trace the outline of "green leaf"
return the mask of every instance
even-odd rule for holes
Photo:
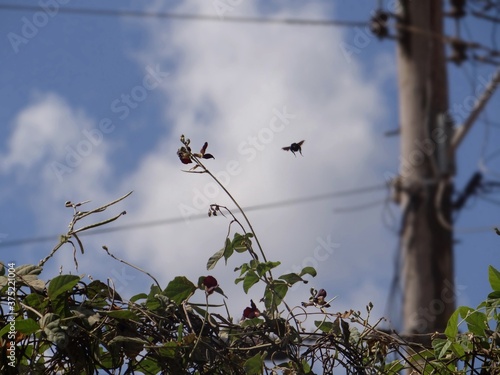
[[[494,291],[488,294],[488,300],[499,300],[500,298],[500,291]]]
[[[490,265],[489,268],[488,276],[490,284],[494,292],[495,291],[500,291],[500,272]]]
[[[251,242],[250,238],[254,236],[250,233],[248,233],[244,235],[238,234],[240,233],[235,233],[232,243],[232,247],[236,252],[241,253],[242,253],[248,250],[251,246]]]
[[[207,270],[212,270],[220,259],[221,259],[224,254],[225,250],[225,248],[222,248],[209,258],[208,262],[207,263]]]
[[[100,348],[99,359],[99,361],[103,368],[107,369],[108,370],[116,369],[123,364],[123,357],[119,358],[117,354],[119,352],[117,351],[104,351],[103,348]]]
[[[309,282],[308,281],[301,278],[298,274],[294,273],[288,273],[290,274],[285,274],[280,276],[279,279],[283,280],[289,284],[292,285],[296,283],[301,281],[305,283]]]
[[[149,296],[145,293],[140,293],[136,295],[135,295],[130,298],[130,301],[134,303],[138,301],[139,300],[143,299],[147,299],[148,297]]]
[[[461,344],[454,342],[450,348],[458,358],[463,358],[461,357],[465,356],[465,352],[464,348]]]
[[[136,321],[138,322],[140,320],[138,316],[133,312],[129,310],[112,310],[114,311],[109,311],[105,312],[105,316],[106,315],[113,318],[120,319]]]
[[[53,301],[61,294],[72,289],[80,280],[80,277],[75,275],[60,275],[51,280],[47,290],[49,298]]]
[[[230,242],[229,238],[226,238],[224,250],[223,255],[227,265],[227,259],[233,254],[234,250],[231,241]]]
[[[0,337],[1,337],[8,333],[10,329],[10,325],[8,324],[6,324],[0,331]]]
[[[267,261],[269,262],[262,263],[258,263],[256,267],[257,274],[262,277],[265,273],[278,266],[282,263],[278,261],[277,262]]]
[[[288,285],[287,287],[286,283],[282,282],[279,280],[274,280],[272,285],[273,285],[275,293],[275,294],[279,299],[279,303],[276,304],[278,305],[280,304],[282,299],[284,299],[288,291]]]
[[[451,316],[448,321],[447,326],[444,333],[449,339],[453,339],[457,336],[458,332],[458,319],[460,311],[457,309]]]
[[[384,370],[383,374],[394,375],[398,375],[405,367],[401,362],[400,360],[395,360],[391,362],[386,364]]]
[[[264,360],[267,354],[266,352],[262,353],[258,353],[254,356],[245,361],[244,366],[245,374],[248,375],[261,375],[263,372]]]
[[[42,296],[36,293],[32,293],[28,295],[25,298],[23,303],[29,306],[35,310],[40,312],[45,310],[50,302],[49,299]],[[36,319],[38,319],[36,314],[33,311],[26,309],[26,313],[28,314],[28,317],[32,317]]]
[[[15,273],[19,276],[35,275],[39,275],[42,271],[42,267],[37,266],[33,265],[22,265],[18,267],[17,267]]]
[[[435,354],[433,350],[427,349],[423,349],[425,350],[420,350],[416,353],[411,355],[411,356],[406,357],[406,361],[411,362],[415,362],[425,360],[428,362],[434,359],[435,358]],[[445,340],[439,339],[443,341],[443,345]]]
[[[29,286],[37,291],[42,292],[45,288],[45,282],[38,279],[38,276],[42,270],[42,268],[37,266],[31,265],[23,265],[15,268],[16,278],[16,286],[18,290],[22,286]],[[0,276],[0,288],[7,284],[8,279],[4,276]]]
[[[146,359],[142,359],[138,365],[137,370],[145,374],[154,374],[161,373],[161,368],[158,364],[157,362],[158,360],[154,358],[148,357],[144,358]]]
[[[243,286],[245,293],[248,293],[248,290],[255,284],[259,281],[259,278],[257,274],[256,273],[252,271],[248,271],[244,279]]]
[[[315,326],[320,330],[326,333],[327,333],[331,332],[334,328],[334,323],[326,321],[314,321]]]
[[[101,320],[101,315],[97,312],[92,309],[87,308],[81,305],[71,310],[71,311],[74,315],[75,316],[80,318],[85,321],[89,325],[87,326],[92,327]]]
[[[310,267],[304,267],[300,273],[299,276],[305,276],[303,275],[308,274],[314,277],[318,274],[317,273],[314,267]]]
[[[152,284],[150,288],[150,291],[148,295],[148,299],[152,298],[156,298],[156,295],[160,294],[164,294],[163,293],[160,287],[154,284]]]
[[[310,373],[311,371],[311,367],[309,363],[304,359],[301,364],[302,364],[302,368],[305,374]]]
[[[26,319],[16,321],[16,325],[15,326],[16,330],[23,334],[28,335],[32,334],[38,331],[40,328],[39,324],[34,320],[30,318]]]
[[[226,298],[228,298],[224,293],[222,289],[219,287],[218,287],[213,291],[221,295]]]
[[[468,330],[478,336],[485,337],[485,329],[488,329],[487,323],[487,319],[486,315],[482,312],[468,307],[463,306],[459,308],[460,314],[467,324]]]
[[[166,296],[178,304],[180,304],[185,300],[192,294],[194,293],[197,288],[193,283],[183,276],[176,276],[167,286],[164,292]]]
[[[432,346],[434,350],[435,355],[437,356],[441,353],[444,346],[449,340],[445,339],[437,338],[432,341]]]
[[[247,272],[252,267],[247,263],[245,263],[240,266],[241,267],[237,267],[234,269],[234,273],[235,272],[239,270],[240,270],[240,276]]]
[[[266,309],[270,310],[274,310],[279,306],[286,295],[288,288],[287,284],[283,281],[279,280],[274,280],[271,284],[267,285],[265,290],[264,297],[264,302]]]
[[[25,285],[41,293],[44,291],[45,287],[46,286],[44,281],[39,279],[37,275],[25,275],[27,276],[23,276],[21,283],[17,285]]]
[[[240,324],[241,327],[256,327],[260,325],[265,322],[262,318],[258,317],[255,317],[255,318],[243,320]]]
[[[452,345],[452,341],[448,340],[446,340],[442,346],[440,350],[438,355],[437,356],[438,359],[443,358],[446,354],[448,350],[451,346]]]
[[[60,325],[60,320],[58,315],[51,313],[46,314],[40,319],[39,324],[42,329],[47,337],[48,341],[52,342],[58,346],[63,347],[67,344],[67,335]]]
[[[163,307],[162,302],[160,298],[157,297],[165,295],[157,285],[151,285],[150,291],[147,297],[146,303],[146,307],[150,310],[155,311]]]
[[[120,301],[123,301],[121,297],[115,290],[111,290],[108,285],[99,280],[95,280],[88,284],[86,289],[87,291],[87,295],[90,299],[94,300],[98,298],[102,300],[108,298]]]
[[[164,358],[175,358],[176,355],[178,350],[178,343],[177,343],[173,341],[169,341],[164,344],[163,345],[159,350],[159,354]]]
[[[38,331],[40,328],[39,324],[34,320],[30,318],[26,319],[23,319],[15,320],[14,326],[15,330],[26,335],[29,335]],[[0,331],[0,337],[1,337],[9,332],[11,326],[9,321]]]

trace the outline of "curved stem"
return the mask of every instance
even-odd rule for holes
[[[192,157],[194,161],[203,168],[204,172],[208,173],[212,178],[224,191],[229,197],[239,210],[243,216],[253,235],[264,261],[267,262],[265,254],[261,246],[257,236],[253,227],[246,215],[244,211],[235,199],[231,194],[217,178],[205,167],[197,157],[193,156]]]
[[[264,262],[267,262],[267,259],[253,227],[241,206],[240,206],[236,200],[231,194],[224,186],[204,165],[197,156],[191,154],[191,158],[195,161],[195,163],[203,169],[203,172],[207,173],[223,190],[229,197],[239,210],[243,216],[252,233],[254,237],[260,252],[263,258]],[[282,303],[284,303],[285,307],[288,311],[293,318],[294,316],[293,311],[286,303],[282,298]],[[268,271],[270,280],[265,280],[269,286],[273,278],[271,270]],[[275,290],[271,287],[271,291],[277,296]],[[298,329],[298,325],[296,321],[297,330]]]

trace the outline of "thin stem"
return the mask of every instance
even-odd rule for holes
[[[244,211],[235,199],[231,194],[224,186],[201,162],[196,156],[192,156],[192,158],[198,165],[202,167],[205,172],[209,174],[212,178],[224,191],[230,198],[239,210],[243,216],[251,231],[254,237],[260,252],[263,258],[264,262],[267,262],[267,259],[253,227],[249,220]],[[281,298],[281,304],[282,302],[289,313],[294,319],[295,325],[298,332],[299,329],[299,325],[292,310],[285,300]],[[268,271],[271,281],[273,278],[271,270]],[[268,285],[272,282],[265,277],[265,281]],[[278,298],[274,289],[275,288],[271,288],[272,293]],[[277,305],[276,310],[277,312]]]
[[[203,168],[203,172],[205,172],[211,176],[214,181],[220,186],[233,202],[239,210],[243,216],[252,233],[254,237],[260,252],[263,258],[264,262],[267,262],[267,259],[253,227],[250,221],[242,208],[228,190],[224,186],[204,165],[197,156],[191,154],[191,158],[195,161],[197,165]],[[292,317],[294,317],[293,311],[282,298],[282,302]],[[271,270],[268,271],[271,281],[273,278]],[[266,282],[268,285],[272,282],[266,278]],[[272,292],[277,297],[275,290],[271,288]],[[296,328],[298,329],[299,327],[296,321]]]
[[[244,211],[235,199],[231,194],[217,178],[205,167],[197,157],[192,156],[193,160],[204,169],[205,172],[209,174],[212,178],[224,191],[229,197],[232,201],[237,207],[243,216],[253,235],[264,261],[267,262],[265,254],[261,246],[255,231]]]
[[[161,287],[157,279],[148,272],[128,262],[116,257],[116,256],[111,253],[107,247],[108,246],[102,246],[102,248],[108,255],[114,259],[135,269],[145,274],[151,278],[156,284],[161,290]]]

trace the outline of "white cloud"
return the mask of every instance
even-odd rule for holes
[[[45,163],[39,174],[42,184],[38,189],[50,197],[43,209],[76,197],[93,200],[92,207],[133,189],[135,193],[121,205],[129,214],[118,223],[145,222],[182,215],[181,207],[189,207],[197,213],[207,213],[207,202],[235,207],[226,195],[217,190],[207,174],[186,174],[176,155],[180,133],[190,137],[195,150],[207,140],[216,160],[207,160],[206,165],[220,177],[243,207],[359,187],[384,179],[373,171],[380,161],[373,141],[374,123],[384,115],[377,86],[376,75],[368,80],[360,75],[355,63],[348,63],[335,47],[342,37],[337,29],[194,22],[151,22],[149,45],[139,52],[138,60],[142,66],[173,66],[168,77],[159,86],[168,99],[164,120],[168,127],[168,135],[159,134],[156,147],[143,156],[135,170],[124,176],[111,193],[106,183],[111,170],[107,156],[110,144],[106,138],[59,182],[47,166],[46,160],[64,161],[68,146],[75,148],[82,139],[82,128],[96,128],[94,123],[56,97],[35,103],[24,111],[40,126],[49,129],[36,142],[29,138],[29,129],[37,127],[20,115],[11,139],[8,166],[21,165],[32,173],[36,164]],[[308,299],[309,287],[329,283],[333,295],[351,292],[348,279],[364,272],[367,284],[392,269],[373,268],[374,262],[391,252],[381,246],[375,249],[368,246],[381,240],[381,234],[371,225],[380,219],[373,210],[357,217],[332,216],[334,201],[322,201],[278,209],[257,211],[248,213],[269,260],[281,260],[283,264],[276,275],[308,265],[316,266],[320,273],[317,279],[295,290],[291,304]],[[101,253],[99,246],[106,243],[114,254],[152,273],[164,285],[176,275],[185,275],[194,281],[206,272],[206,260],[222,246],[229,221],[222,217],[202,219],[84,239],[90,251],[98,251],[101,255],[79,257],[82,272],[114,278],[126,294],[145,290],[140,284],[144,279],[134,271],[125,271],[134,281],[119,282],[123,267]],[[235,286],[233,268],[250,259],[243,253],[234,257],[225,269],[222,260],[212,272],[231,299],[231,305],[245,307],[257,294],[253,289],[248,296],[241,294],[241,285]],[[319,5],[306,5],[294,10],[278,10],[274,15],[320,18],[325,10]],[[214,12],[211,3],[185,1],[178,11]],[[34,142],[37,148],[45,150],[42,157],[31,153],[27,163],[23,158],[21,148]],[[320,240],[329,238],[340,246],[330,253],[316,251]],[[280,148],[303,139],[303,156],[285,152]],[[234,13],[257,16],[259,12],[252,2],[245,2]],[[359,196],[343,200],[343,205],[359,203]],[[39,106],[50,115],[32,113]],[[66,223],[69,215],[55,214]],[[70,255],[65,254],[65,264],[71,262]]]
[[[36,220],[40,234],[54,233],[55,229],[62,233],[71,219],[72,210],[64,207],[64,202],[68,200],[77,202],[89,199],[105,203],[107,199],[104,186],[110,171],[107,155],[109,145],[104,137],[97,139],[95,131],[95,123],[81,110],[73,108],[58,94],[37,92],[29,103],[18,114],[12,123],[11,131],[7,138],[6,152],[2,156],[3,162],[1,173],[16,178],[18,186],[29,187],[29,193],[22,195],[25,202],[29,204]],[[3,193],[8,199],[20,196],[15,190]],[[58,239],[54,237],[54,245]]]
[[[373,171],[381,160],[373,143],[374,123],[384,116],[376,75],[369,79],[361,76],[354,62],[348,63],[335,47],[342,35],[335,29],[304,29],[297,27],[184,22],[150,22],[150,46],[139,52],[139,63],[174,67],[161,88],[171,103],[165,110],[170,136],[159,140],[157,149],[145,156],[138,169],[122,183],[135,189],[131,212],[134,221],[141,222],[180,215],[180,205],[206,214],[208,207],[202,201],[234,206],[221,190],[217,193],[208,175],[188,174],[179,171],[184,167],[175,157],[180,133],[190,137],[195,150],[207,140],[215,159],[206,161],[207,166],[225,178],[227,187],[243,206],[254,205],[356,187],[384,180]],[[381,219],[375,210],[359,216],[332,216],[333,202],[324,201],[282,209],[248,213],[269,259],[284,261],[277,274],[314,261],[318,238],[330,238],[340,244],[338,251],[314,263],[322,273],[312,284],[332,282],[347,292],[351,275],[371,271],[376,275],[365,275],[368,284],[382,274],[389,277],[392,267],[373,269],[373,263],[393,249],[368,247],[373,243],[384,243],[374,225]],[[165,282],[180,274],[194,278],[205,273],[206,260],[222,246],[228,222],[225,218],[207,218],[203,220],[154,228],[122,235],[120,250],[122,256],[142,265]],[[243,305],[250,297],[236,292],[241,286],[232,287],[234,276],[232,269],[248,258],[240,254],[226,269],[220,264],[212,272],[226,289],[234,290]],[[324,10],[319,6],[305,6],[294,11],[278,11],[277,16],[301,15],[320,18]],[[178,12],[214,12],[209,2],[183,2]],[[305,138],[303,157],[282,151],[281,147]],[[240,15],[259,14],[253,3],[248,2],[234,10]],[[271,125],[277,111],[294,115],[284,125],[279,121]],[[238,163],[237,174],[229,174],[227,164],[231,159]],[[309,288],[307,284],[296,298],[307,298]],[[359,197],[343,200],[343,205],[359,203]]]
[[[14,168],[29,169],[48,157],[53,157],[61,152],[64,145],[71,141],[78,128],[78,121],[82,122],[87,121],[71,111],[61,98],[55,94],[51,93],[44,95],[38,93],[34,101],[20,112],[13,123],[12,132],[8,144],[8,154],[3,156],[4,161],[2,171],[9,171]]]
[[[32,102],[19,112],[12,124],[12,130],[7,143],[7,152],[2,157],[4,161],[2,168],[3,173],[14,173],[21,178],[29,174],[30,179],[38,182],[37,186],[41,188],[40,179],[44,180],[44,186],[49,187],[55,197],[63,191],[71,190],[78,194],[82,192],[87,192],[99,174],[107,171],[106,160],[106,139],[95,123],[81,110],[72,108],[61,96],[51,92],[45,93],[38,92],[34,96]]]

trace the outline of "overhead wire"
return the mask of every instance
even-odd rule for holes
[[[385,203],[387,199],[380,200],[380,199],[375,201],[346,207],[335,208],[333,211],[335,213],[345,213],[356,212],[376,207],[381,205]]]
[[[360,188],[345,190],[314,195],[306,197],[290,199],[244,207],[244,211],[249,212],[283,207],[340,197],[367,193],[375,191],[388,189],[388,184],[380,184]],[[134,223],[114,226],[115,227],[100,228],[90,231],[81,233],[80,236],[88,235],[92,235],[145,228],[165,225],[169,225],[196,220],[209,217],[206,213],[202,214],[194,214],[188,217],[180,216]],[[57,240],[60,235],[51,235],[16,239],[5,241],[0,241],[0,248],[4,248],[36,243],[47,242]]]
[[[191,14],[185,14],[168,12],[109,9],[100,9],[69,7],[58,7],[57,12],[63,14],[93,16],[106,16],[167,19],[189,21],[203,21],[233,23],[274,24],[278,24],[300,26],[329,26],[358,27],[369,26],[369,22],[365,21],[350,21],[326,19],[322,20],[316,19],[284,18],[271,18],[232,16],[225,15],[223,18],[217,15]],[[480,49],[489,52],[491,56],[500,54],[496,49],[496,40],[494,36],[496,32],[496,23],[500,20],[498,17],[500,10],[500,5],[495,10],[497,15],[494,16],[473,10],[469,11],[473,16],[495,22],[491,37],[494,48],[490,48],[475,42],[464,42],[468,48]],[[406,25],[400,23],[396,23],[395,28],[408,32],[412,32],[430,37],[439,39],[445,43],[456,43],[457,38]],[[10,11],[23,11],[38,12],[44,10],[40,6],[36,6],[13,4],[0,4],[0,9]],[[178,218],[160,220],[158,225],[178,222]],[[49,237],[37,237],[25,240],[31,242],[47,241]],[[261,208],[256,206],[247,208],[248,210],[257,209]],[[0,246],[5,246],[10,242],[4,241]],[[382,1],[378,0],[379,8],[382,6]],[[467,29],[468,35],[471,31]],[[201,214],[200,218],[205,216]],[[149,225],[148,222],[143,225]]]
[[[326,19],[276,18],[269,18],[257,17],[224,15],[223,17],[218,15],[175,13],[169,12],[147,11],[119,9],[102,9],[88,8],[66,7],[58,7],[57,13],[77,15],[96,16],[132,17],[141,18],[156,18],[187,21],[203,21],[229,23],[272,24],[278,24],[294,26],[316,26],[329,27],[333,26],[342,27],[370,27],[370,21],[352,21]],[[406,25],[396,22],[394,27],[401,30],[428,36],[428,37],[440,39],[444,43],[448,43],[453,44],[457,42],[456,38],[416,27]],[[22,11],[39,12],[44,10],[39,6],[24,5],[14,4],[0,4],[0,10],[15,11]],[[460,41],[469,48],[485,50],[491,54],[496,54],[500,53],[476,42],[472,42]]]
[[[498,32],[497,34],[498,28],[498,22],[494,22],[492,26],[491,34],[490,35],[491,43],[494,49],[497,50],[498,50],[497,38]],[[500,8],[497,8],[496,11],[496,16],[500,21]]]
[[[461,70],[465,77],[470,89],[469,95],[473,97],[477,97],[477,85],[475,81],[479,75],[479,71],[478,62],[476,59],[469,59],[468,62],[470,64],[461,64],[460,66]],[[479,165],[481,165],[481,161],[485,159],[490,139],[491,126],[487,112],[488,108],[484,108],[482,112],[477,118],[484,124],[484,129],[480,151],[479,160]],[[465,21],[463,21],[463,26],[468,38],[472,40],[473,38],[471,29]],[[470,65],[472,72],[467,71],[467,65]]]
[[[114,9],[105,9],[70,7],[57,7],[57,13],[78,15],[97,16],[133,17],[144,18],[156,18],[191,21],[234,22],[239,23],[272,24],[280,24],[312,26],[369,26],[369,22],[365,21],[350,21],[326,19],[322,20],[318,19],[282,18],[272,18],[232,16],[225,15],[222,17],[217,15],[197,14],[188,14],[140,10]],[[450,37],[446,35],[402,24],[397,22],[395,27],[403,31],[416,33],[439,39],[446,43],[455,43],[460,36]],[[0,4],[0,9],[10,11],[36,12],[43,11],[42,6],[37,6],[14,4]],[[496,53],[499,52],[491,49],[476,42],[463,42],[470,48],[477,48]],[[497,21],[497,19],[482,12],[471,10],[470,13],[475,16]],[[378,8],[382,9],[383,5],[382,1],[378,0]],[[496,11],[497,16],[500,11],[500,6]],[[466,30],[471,38],[470,30]],[[491,35],[492,40],[495,41],[494,35]]]
[[[177,20],[192,21],[232,22],[241,23],[268,24],[279,24],[313,26],[343,26],[348,27],[363,26],[367,26],[368,22],[364,21],[323,20],[289,18],[272,18],[252,17],[230,16],[225,15],[221,17],[217,15],[186,14],[166,12],[127,10],[103,9],[82,8],[68,7],[58,7],[58,13],[81,15],[104,16],[132,17],[143,18],[157,18]],[[35,12],[43,10],[41,7],[24,5],[10,4],[0,4],[0,9],[14,11],[30,11]]]

